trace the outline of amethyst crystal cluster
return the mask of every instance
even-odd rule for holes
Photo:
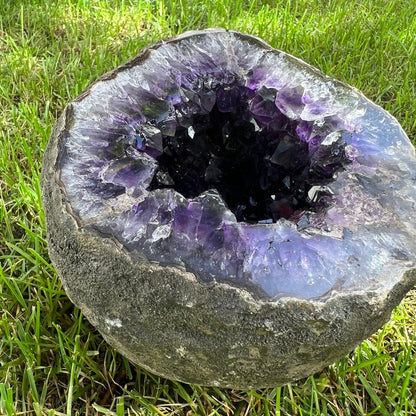
[[[101,78],[67,107],[56,127],[45,157],[43,185],[51,255],[71,297],[109,341],[133,360],[161,374],[190,382],[233,387],[254,387],[284,383],[308,374],[340,357],[379,327],[415,281],[416,163],[414,148],[394,118],[352,88],[327,77],[300,60],[276,50],[256,38],[235,32],[218,29],[188,33],[150,46],[130,62]],[[351,318],[363,321],[350,323],[354,336],[343,328]],[[162,319],[160,329],[151,328],[154,319]],[[209,350],[218,350],[218,357],[211,357]],[[297,319],[292,328],[285,319]],[[145,349],[155,348],[153,356]]]

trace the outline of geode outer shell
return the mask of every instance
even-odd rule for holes
[[[55,126],[45,154],[42,175],[42,191],[50,255],[69,296],[107,341],[133,362],[167,378],[204,385],[238,388],[256,388],[281,385],[311,374],[341,358],[388,320],[391,312],[415,283],[416,163],[414,148],[394,118],[354,89],[329,78],[307,64],[268,45],[254,37],[220,29],[191,32],[151,45],[128,63],[105,75],[65,108]],[[214,188],[187,198],[171,187],[150,189],[164,145],[179,129],[193,139],[195,114],[232,113],[240,94],[249,102],[248,121],[267,139],[277,133],[280,146],[267,155],[267,166],[281,166],[288,161],[280,156],[283,144],[286,150],[293,140],[309,152],[307,170],[335,165],[340,149],[348,160],[332,170],[324,183],[306,176],[309,188],[302,191],[309,205],[291,209],[284,215],[252,223],[238,220]],[[282,184],[301,184],[300,179],[284,177]],[[281,132],[283,124],[291,131],[289,137]],[[162,171],[160,182],[170,183]]]

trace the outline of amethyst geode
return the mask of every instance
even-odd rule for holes
[[[245,388],[275,386],[309,375],[342,357],[387,321],[391,312],[415,282],[416,239],[416,161],[414,148],[395,119],[351,87],[329,78],[307,64],[248,35],[220,29],[191,32],[151,45],[128,63],[105,75],[67,106],[56,125],[45,155],[42,182],[50,255],[72,300],[110,343],[136,363],[166,377],[198,384]]]

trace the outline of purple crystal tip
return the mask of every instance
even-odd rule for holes
[[[81,226],[116,238],[138,260],[182,267],[192,272],[203,282],[220,281],[245,288],[258,297],[268,299],[286,296],[322,299],[334,290],[366,289],[389,283],[387,278],[397,269],[415,266],[415,179],[416,166],[414,148],[396,120],[353,88],[327,77],[302,61],[273,48],[256,38],[231,31],[209,30],[189,33],[151,46],[132,61],[94,84],[88,92],[71,104],[72,118],[61,147],[58,162],[61,186],[67,196],[71,211]]]

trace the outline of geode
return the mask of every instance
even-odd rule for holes
[[[65,108],[53,131],[44,159],[42,187],[50,255],[69,296],[107,341],[135,363],[165,377],[195,384],[239,388],[255,388],[281,385],[313,373],[338,360],[387,321],[391,312],[415,283],[416,223],[416,160],[414,148],[396,120],[353,88],[330,78],[300,60],[274,49],[256,37],[220,29],[189,32],[147,47],[137,57],[100,78]]]

